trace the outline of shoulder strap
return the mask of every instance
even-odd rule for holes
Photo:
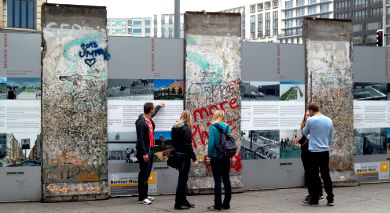
[[[223,129],[218,125],[212,124],[214,125],[211,126],[214,126],[220,133],[222,137]],[[218,149],[216,145],[216,143],[214,143],[214,147],[217,151]]]
[[[218,125],[213,124],[212,126],[214,126],[222,135],[222,131],[223,132],[225,131]]]

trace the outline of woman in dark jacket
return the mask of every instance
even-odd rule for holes
[[[303,135],[301,139],[297,142],[301,145],[301,158],[303,165],[303,166],[305,173],[306,174],[304,176],[306,184],[309,180],[308,179],[307,173],[308,175],[308,168],[310,167],[309,150],[308,151],[309,145],[309,139],[305,136]],[[303,129],[305,127],[306,121],[310,116],[309,111],[306,111],[302,122],[301,123],[301,129]],[[306,204],[310,202],[311,193],[309,190],[309,195],[306,196],[304,202],[303,200],[303,204]],[[322,183],[321,185],[320,193],[320,197],[319,199],[320,201],[324,200],[322,187]]]
[[[180,119],[173,127],[171,131],[172,137],[172,141],[175,153],[179,162],[178,171],[179,169],[179,174],[174,208],[179,210],[192,208],[196,206],[188,201],[186,197],[186,192],[188,176],[191,164],[191,159],[196,162],[196,157],[192,147],[192,139],[191,134],[192,120],[190,111],[184,110],[181,115]]]

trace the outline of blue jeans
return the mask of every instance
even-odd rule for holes
[[[176,152],[176,155],[179,162],[178,168],[179,174],[176,192],[175,203],[175,204],[180,205],[185,204],[187,200],[186,195],[186,191],[188,178],[189,170],[190,172],[191,161],[190,157],[184,153]]]
[[[215,184],[214,187],[214,196],[215,194],[214,204],[215,208],[219,209],[224,208],[230,208],[230,204],[232,191],[229,172],[230,172],[230,157],[226,157],[221,159],[219,158],[211,158],[211,162],[210,162],[214,179]],[[221,180],[223,183],[225,191],[225,196],[222,204],[221,193],[222,195]]]
[[[138,185],[139,201],[141,201],[147,198],[148,196],[148,180],[152,169],[154,152],[152,147],[150,150],[148,154],[149,160],[147,163],[145,163],[143,157],[138,157],[138,160],[140,169],[138,177]]]

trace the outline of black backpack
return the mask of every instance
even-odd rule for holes
[[[226,130],[224,130],[218,125],[213,125],[221,134],[220,143],[219,141],[218,147],[214,145],[215,147],[219,158],[228,157],[233,157],[235,154],[236,156],[237,148],[236,143],[234,138],[228,133],[228,127],[226,127]]]

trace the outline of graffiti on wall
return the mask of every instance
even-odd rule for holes
[[[353,143],[353,99],[352,90],[353,84],[352,73],[351,50],[351,46],[350,42],[336,41],[314,41],[308,40],[306,48],[307,54],[307,93],[308,103],[313,102],[317,102],[321,104],[322,108],[322,113],[332,119],[335,129],[335,136],[333,146],[331,150],[331,167],[335,169],[352,169]]]
[[[239,144],[240,138],[240,101],[241,57],[241,49],[240,38],[234,37],[210,36],[186,35],[186,95],[185,100],[186,108],[193,112],[194,124],[192,131],[193,146],[199,159],[204,162],[201,166],[194,168],[194,175],[197,176],[211,175],[210,165],[207,161],[207,153],[208,133],[212,116],[215,110],[224,110],[226,113],[226,122],[232,129],[232,134],[236,139]],[[241,168],[241,157],[239,154],[231,159],[231,169],[235,172],[239,172]]]
[[[108,183],[105,182],[104,182],[96,184],[97,183],[71,183],[53,184],[55,183],[48,184],[45,191],[51,193],[51,194],[62,195],[75,195],[90,194],[107,193],[108,191],[107,187],[104,186]]]
[[[107,75],[107,60],[111,59],[107,49],[107,38],[105,30],[95,29],[64,23],[49,22],[43,29],[43,42],[44,46],[43,57],[42,88],[42,124],[43,146],[43,172],[44,192],[46,196],[51,195],[92,194],[107,192],[105,185],[107,178],[107,152],[106,148],[107,138],[107,111],[106,107]]]

